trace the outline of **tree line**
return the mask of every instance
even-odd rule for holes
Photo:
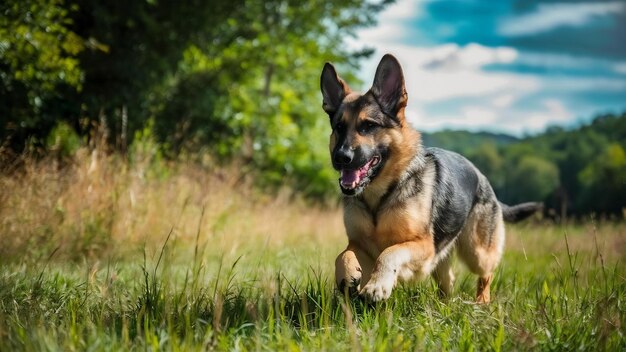
[[[425,144],[453,149],[467,156],[489,179],[499,199],[504,202],[512,204],[528,201],[544,201],[548,215],[555,218],[565,218],[569,216],[584,217],[594,213],[600,216],[605,215],[623,219],[626,211],[626,112],[619,115],[609,114],[596,116],[591,122],[572,129],[557,127],[549,127],[544,133],[520,139],[504,135],[458,131],[445,131],[423,136]]]

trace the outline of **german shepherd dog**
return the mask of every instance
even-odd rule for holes
[[[449,295],[453,286],[454,276],[450,266],[450,254],[455,245],[461,259],[478,278],[476,301],[482,303],[490,302],[490,287],[494,271],[502,256],[505,239],[504,221],[518,221],[530,215],[541,207],[541,203],[526,203],[509,207],[498,201],[486,177],[467,159],[456,153],[436,148],[422,148],[420,134],[407,123],[404,112],[407,102],[407,96],[402,69],[396,58],[388,54],[378,64],[372,88],[363,95],[351,91],[349,87],[337,74],[332,64],[326,62],[321,75],[321,88],[323,99],[323,108],[329,116],[332,129],[329,146],[333,167],[340,172],[339,185],[343,194],[344,222],[348,238],[348,247],[336,258],[336,282],[340,290],[356,293],[373,302],[387,299],[398,282],[432,275],[442,295]]]

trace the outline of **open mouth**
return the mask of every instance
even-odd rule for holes
[[[353,170],[349,169],[342,169],[339,181],[343,192],[347,194],[354,194],[359,188],[362,189],[371,181],[375,173],[376,168],[380,163],[381,159],[378,155],[373,157],[361,167]]]

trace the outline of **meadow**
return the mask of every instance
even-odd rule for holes
[[[215,167],[211,160],[166,162],[138,152],[130,161],[95,150],[80,149],[71,159],[50,158],[38,161],[25,157],[19,167],[5,169],[0,177],[0,350],[324,350],[328,351],[445,350],[481,351],[488,350],[626,350],[626,262],[626,224],[593,219],[561,225],[538,219],[508,227],[506,251],[492,286],[492,304],[474,305],[475,278],[456,262],[457,279],[452,297],[441,299],[432,280],[398,287],[387,302],[373,306],[334,291],[334,258],[346,244],[339,205],[333,202],[325,206],[309,204],[286,189],[267,194],[254,187],[252,177],[240,174],[238,165]]]

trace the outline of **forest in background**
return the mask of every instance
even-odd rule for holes
[[[208,157],[213,168],[236,161],[244,173],[253,173],[255,184],[268,192],[288,185],[300,195],[317,201],[337,198],[336,173],[331,169],[327,149],[329,126],[320,106],[319,75],[324,61],[336,62],[345,79],[353,83],[360,59],[372,54],[371,49],[351,50],[344,42],[357,29],[374,23],[377,13],[390,2],[328,1],[321,3],[313,1],[163,1],[25,0],[0,4],[0,159],[5,167],[22,155],[38,156],[53,153],[62,158],[71,158],[78,148],[92,146],[97,135],[106,139],[109,152],[126,156],[131,163],[136,152],[155,154],[153,160],[189,160],[201,163]],[[572,129],[553,127],[538,135],[519,139],[505,135],[447,131],[424,135],[424,145],[445,147],[465,154],[489,177],[500,200],[510,203],[543,199],[551,217],[605,215],[623,219],[626,195],[626,114],[597,116],[591,123]]]
[[[489,179],[499,199],[504,202],[512,204],[528,201],[543,201],[546,206],[546,212],[549,217],[559,219],[572,215],[586,218],[590,215],[608,216],[623,219],[626,209],[626,113],[619,115],[599,115],[590,122],[579,127],[567,129],[559,126],[550,127],[543,133],[518,139],[509,135],[486,133],[473,133],[465,131],[444,131],[431,134],[423,134],[424,144],[454,150],[468,157]]]

